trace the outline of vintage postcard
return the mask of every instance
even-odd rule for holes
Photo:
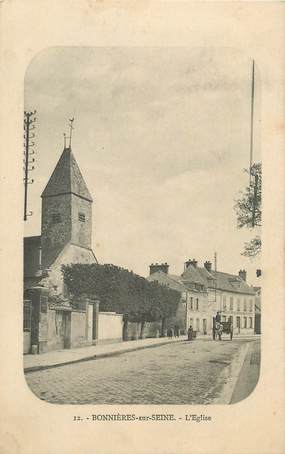
[[[37,3],[12,1],[0,4],[4,38],[1,47],[4,81],[2,118],[4,143],[2,154],[2,273],[3,337],[1,352],[5,366],[0,394],[6,414],[2,417],[1,453],[89,453],[129,453],[178,454],[182,453],[277,454],[284,452],[284,243],[284,4],[249,2],[115,2],[93,1],[49,3],[43,0]]]

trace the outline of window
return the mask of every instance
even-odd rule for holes
[[[240,311],[240,300],[241,299],[237,298],[237,311]]]
[[[62,222],[61,221],[61,217],[60,213],[53,213],[52,216],[52,221],[54,224]]]
[[[223,298],[223,310],[226,311],[227,309],[227,299],[225,295]]]
[[[247,311],[247,302],[245,297],[244,300],[244,311]]]
[[[249,328],[252,328],[253,326],[252,319],[253,321],[252,317],[249,317]]]
[[[249,309],[251,313],[253,310],[253,303],[251,299],[249,303]]]
[[[244,317],[244,328],[247,328],[247,317]]]
[[[240,317],[236,317],[236,327],[239,328],[240,328]]]
[[[196,302],[196,310],[199,310],[199,300],[197,297]]]
[[[190,309],[193,310],[193,297],[190,297]]]
[[[78,218],[80,222],[85,222],[85,214],[80,212],[78,215]]]
[[[230,311],[233,311],[233,297],[230,297]]]
[[[194,322],[193,318],[190,318],[190,325],[188,326],[192,326],[190,327],[194,328]]]

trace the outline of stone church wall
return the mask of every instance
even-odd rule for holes
[[[73,244],[88,248],[91,248],[92,224],[92,203],[73,194],[71,196],[71,219],[72,223],[71,240]],[[82,215],[84,215],[84,222]]]
[[[58,252],[63,249],[66,244],[70,241],[71,237],[71,194],[67,194],[63,195],[59,195],[55,197],[42,198],[42,256],[43,266],[50,266],[50,260],[55,258]]]
[[[48,288],[52,294],[64,294],[66,297],[66,292],[64,287],[62,271],[61,268],[63,264],[78,263],[89,264],[96,263],[96,260],[91,250],[86,249],[70,244],[68,244],[61,253],[51,267],[47,277],[42,280],[42,284]]]

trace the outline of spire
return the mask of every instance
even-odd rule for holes
[[[47,184],[41,196],[43,198],[56,196],[61,194],[65,194],[72,193],[78,196],[91,202],[93,201],[82,175],[77,163],[74,157],[70,147],[68,148],[64,148],[63,152]]]

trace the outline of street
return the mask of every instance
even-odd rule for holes
[[[210,404],[220,397],[227,379],[226,370],[236,362],[245,347],[255,344],[255,350],[259,352],[260,344],[258,340],[241,338],[232,340],[214,341],[207,339],[200,339],[193,342],[184,342],[169,344],[153,348],[126,353],[119,356],[89,361],[34,372],[26,373],[26,379],[29,387],[40,399],[59,404],[206,404]],[[253,381],[258,379],[258,374],[254,373]],[[258,360],[254,362],[256,368]],[[244,399],[245,394],[240,393]],[[250,389],[254,388],[254,382]]]

